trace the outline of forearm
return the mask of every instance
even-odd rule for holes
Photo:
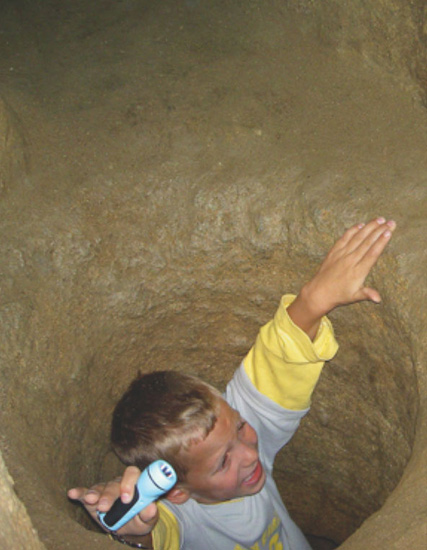
[[[295,299],[289,306],[287,309],[288,314],[294,324],[307,334],[311,341],[314,341],[319,329],[322,318],[329,312],[325,311],[321,311],[313,302],[310,298],[310,289],[309,285],[305,285]]]
[[[288,311],[295,298],[289,295],[282,297],[281,304],[273,320],[268,323],[261,329],[254,346],[244,360],[245,370],[255,387],[262,393],[283,407],[292,410],[302,410],[309,407],[312,393],[320,375],[324,362],[332,358],[338,349],[334,336],[332,326],[326,318],[321,318],[314,342],[300,327],[295,324],[292,318],[288,315]]]
[[[331,249],[315,275],[304,287],[292,303],[288,302],[286,314],[280,307],[273,321],[262,328],[255,344],[244,361],[245,369],[255,387],[285,408],[300,410],[310,402],[310,397],[321,371],[324,361],[332,358],[337,349],[331,326],[325,316],[335,308],[364,300],[369,300],[377,303],[382,300],[377,290],[365,286],[365,279],[385,248],[396,226],[394,220],[387,221],[381,217],[371,221],[366,225],[358,224],[347,230]]]

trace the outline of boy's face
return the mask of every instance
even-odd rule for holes
[[[220,406],[220,412],[213,429],[204,440],[193,444],[187,452],[189,468],[184,485],[190,496],[199,502],[207,504],[220,502],[258,493],[262,488],[265,482],[265,473],[259,460],[257,435],[254,429],[240,417],[239,413],[228,405],[225,401],[221,399]]]

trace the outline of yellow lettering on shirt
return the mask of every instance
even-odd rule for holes
[[[274,534],[274,535],[269,542],[269,550],[283,550],[283,544],[280,542],[278,533]]]
[[[276,515],[263,533],[261,537],[255,544],[251,546],[249,550],[283,550],[283,545],[281,541],[279,535],[278,530],[280,526],[280,521]],[[234,550],[247,550],[239,544],[234,547]]]

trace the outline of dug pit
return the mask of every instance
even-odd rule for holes
[[[80,294],[75,286],[66,300],[52,299],[53,289],[40,290],[33,310],[27,314],[25,340],[31,361],[27,371],[11,375],[7,388],[10,406],[5,435],[14,448],[5,451],[13,474],[21,456],[31,458],[19,475],[27,479],[23,486],[32,487],[31,495],[20,494],[44,539],[52,526],[49,508],[54,508],[56,517],[61,511],[88,526],[77,507],[65,503],[64,488],[117,475],[121,471],[108,448],[109,422],[113,406],[138,371],[169,368],[198,374],[221,388],[250,347],[257,330],[274,313],[277,291],[282,282],[295,290],[297,274],[288,267],[298,265],[298,273],[308,277],[309,271],[303,262],[282,253],[279,258],[260,259],[254,267],[251,256],[236,255],[226,266],[214,267],[214,252],[207,251],[213,265],[207,265],[191,250],[186,251],[176,269],[149,298],[138,277],[132,278],[127,270],[118,273],[121,286],[126,281],[126,295],[100,292],[101,282],[94,283],[101,274],[99,248],[97,261],[93,256],[77,279],[85,290]],[[387,307],[359,307],[335,317],[336,328],[342,347],[338,357],[328,365],[315,396],[313,409],[294,441],[281,455],[277,464],[277,477],[287,503],[297,521],[308,534],[341,543],[381,506],[397,484],[411,455],[418,405],[417,383],[406,327]],[[9,320],[23,315],[23,306],[9,305]],[[50,540],[50,546],[60,548],[58,540]],[[92,279],[92,292],[87,293]]]
[[[290,512],[318,549],[340,545],[343,550],[423,549],[425,540],[426,421],[425,334],[425,234],[427,146],[422,28],[418,21],[424,12],[401,1],[400,19],[387,20],[389,11],[371,13],[372,27],[366,26],[367,7],[346,11],[329,1],[326,9],[312,2],[219,2],[214,9],[203,2],[156,2],[85,3],[65,2],[45,8],[24,2],[2,8],[5,40],[1,69],[6,77],[0,109],[1,275],[1,441],[0,486],[1,496],[0,541],[5,548],[94,549],[119,547],[94,528],[80,508],[66,499],[66,488],[114,476],[122,469],[109,449],[108,434],[112,407],[137,371],[170,368],[197,374],[222,389],[252,344],[260,326],[271,318],[282,292],[297,292],[336,238],[351,224],[381,214],[397,219],[398,230],[368,283],[380,290],[382,305],[361,304],[331,314],[341,351],[327,366],[315,393],[313,407],[293,441],[278,457],[275,476]],[[399,37],[415,56],[411,65]]]

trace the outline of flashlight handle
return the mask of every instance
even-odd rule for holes
[[[177,478],[175,471],[166,461],[158,460],[149,465],[141,474],[136,484],[134,492],[134,497],[130,503],[123,503],[120,498],[116,499],[110,510],[105,513],[98,511],[98,517],[102,525],[110,531],[115,531],[131,520],[136,515],[142,510],[169,490],[175,485]]]

